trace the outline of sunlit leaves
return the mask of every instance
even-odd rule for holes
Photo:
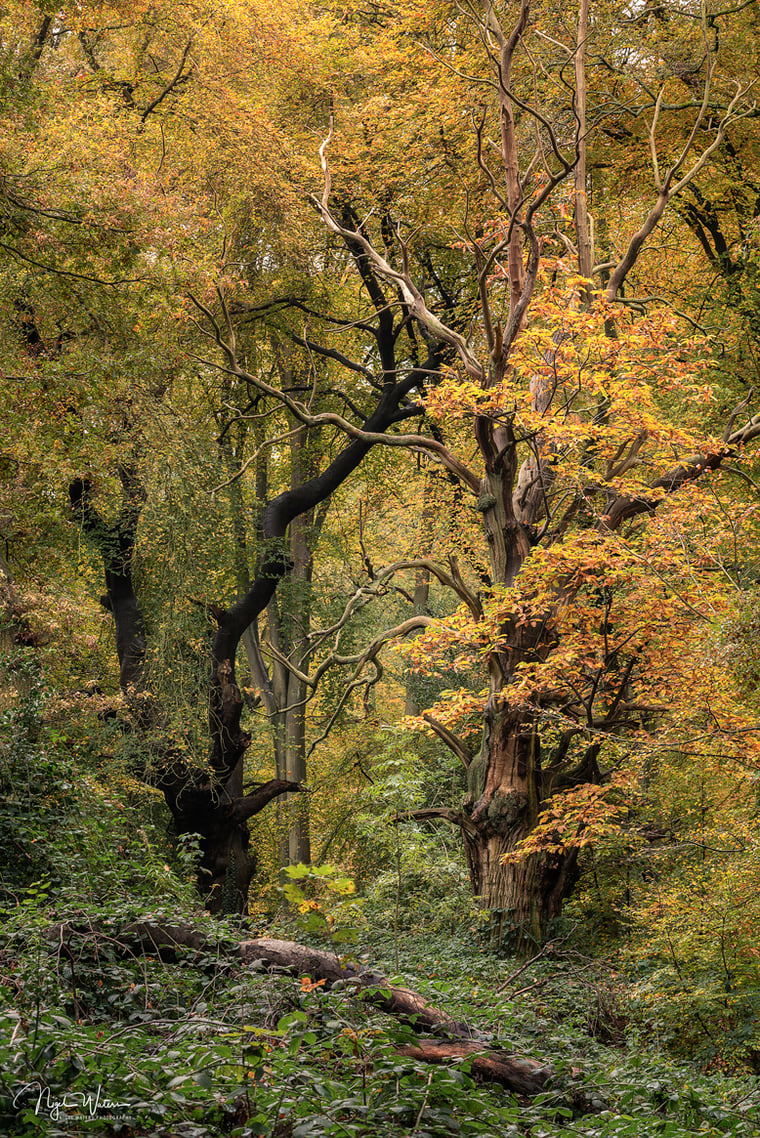
[[[597,844],[608,837],[617,835],[638,796],[634,781],[628,775],[605,786],[585,783],[554,796],[544,805],[536,825],[531,831],[506,858],[506,862],[517,862],[532,855],[565,855],[570,851]]]

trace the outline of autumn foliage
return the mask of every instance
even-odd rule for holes
[[[18,0],[0,15],[0,76],[6,109],[0,128],[0,277],[5,424],[0,471],[0,565],[58,691],[50,715],[83,714],[130,793],[170,812],[177,833],[201,835],[199,886],[212,910],[272,907],[278,865],[338,854],[372,886],[366,844],[375,778],[388,787],[387,822],[424,838],[438,822],[452,828],[491,944],[530,952],[561,924],[564,904],[605,908],[664,964],[664,986],[694,967],[730,985],[727,1008],[708,992],[702,1014],[731,1029],[757,964],[752,938],[758,871],[753,825],[760,747],[757,725],[757,448],[758,216],[755,7],[577,5],[407,3],[305,7],[293,3],[65,4],[59,10]],[[401,734],[417,767],[391,776],[383,766]]]

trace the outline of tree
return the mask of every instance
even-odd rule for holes
[[[597,106],[586,108],[583,55],[609,32],[599,11],[589,33],[587,5],[581,4],[577,34],[564,48],[557,25],[548,37],[525,1],[511,29],[504,30],[493,5],[463,15],[446,55],[432,34],[430,52],[461,78],[475,69],[466,48],[457,53],[469,25],[486,49],[491,74],[473,80],[492,89],[501,142],[493,144],[487,106],[476,119],[477,167],[491,195],[493,215],[465,216],[460,243],[471,255],[478,292],[478,326],[468,336],[432,311],[410,268],[410,245],[397,225],[396,258],[332,204],[332,180],[323,143],[324,194],[314,201],[330,231],[362,254],[377,276],[397,290],[401,307],[457,356],[461,371],[432,379],[419,403],[438,422],[470,417],[480,466],[473,470],[430,437],[410,444],[431,450],[471,492],[482,521],[490,561],[489,586],[476,592],[461,584],[462,610],[438,638],[426,633],[415,642],[415,657],[455,647],[473,668],[479,654],[488,672],[480,749],[475,755],[453,729],[473,712],[474,698],[445,701],[423,719],[467,766],[469,793],[463,808],[415,812],[416,817],[439,817],[461,827],[475,892],[492,911],[519,935],[542,939],[577,877],[578,842],[530,849],[529,856],[516,856],[554,795],[609,783],[620,756],[617,746],[606,769],[600,758],[609,740],[638,730],[658,711],[645,697],[667,642],[691,604],[687,591],[675,606],[668,600],[684,588],[685,566],[672,556],[672,542],[653,526],[630,526],[632,519],[655,518],[673,495],[683,492],[760,433],[757,416],[737,427],[748,400],[735,407],[719,440],[676,428],[680,399],[694,392],[699,363],[683,367],[683,336],[675,328],[627,321],[616,304],[641,253],[669,206],[694,182],[725,143],[727,132],[749,112],[744,89],[720,76],[710,21],[703,11],[697,34],[702,52],[698,87],[686,103],[671,104],[672,71],[659,71],[649,36],[636,34],[638,57],[626,100],[596,88]],[[647,118],[653,186],[643,218],[604,265],[592,267],[584,177],[589,133],[607,124],[603,97],[614,98],[618,115]],[[552,43],[554,69],[574,65],[576,80],[563,102],[546,78],[551,72],[546,43]],[[552,228],[580,265],[580,279],[548,250]],[[662,605],[651,637],[641,629],[641,605],[654,594]],[[605,284],[589,312],[590,279],[598,273]],[[656,374],[674,393],[663,399],[645,373]],[[571,213],[564,185],[575,178]],[[574,211],[575,243],[565,232]]]
[[[47,407],[66,397],[74,352],[84,368],[83,413],[73,393],[65,407],[77,435],[63,449],[72,511],[102,558],[106,587],[104,603],[114,620],[120,679],[131,718],[123,729],[144,735],[149,757],[133,768],[163,792],[179,833],[198,832],[203,840],[199,882],[215,910],[245,909],[253,864],[248,852],[247,820],[273,797],[296,789],[303,772],[303,675],[276,662],[273,713],[281,775],[246,793],[242,760],[251,738],[241,726],[243,703],[235,672],[237,648],[248,632],[253,669],[263,670],[250,629],[268,609],[270,639],[287,663],[306,666],[297,635],[288,646],[273,594],[284,575],[308,593],[312,551],[306,536],[321,506],[389,427],[409,416],[408,396],[421,373],[396,377],[396,357],[406,339],[417,352],[410,329],[383,312],[377,318],[385,371],[362,408],[356,406],[357,439],[306,457],[307,429],[294,418],[290,487],[265,489],[260,501],[254,571],[248,570],[244,502],[231,501],[232,566],[239,596],[232,606],[216,603],[211,579],[204,583],[202,604],[216,622],[209,700],[210,761],[190,753],[181,714],[146,662],[152,632],[144,578],[138,579],[139,531],[163,494],[155,478],[158,435],[172,428],[170,406],[177,387],[198,364],[166,363],[176,349],[168,312],[181,328],[183,352],[198,347],[191,324],[177,300],[176,258],[190,253],[199,306],[217,335],[213,275],[227,284],[244,274],[225,260],[237,252],[248,276],[269,277],[285,259],[289,244],[260,231],[256,213],[278,179],[263,162],[261,179],[241,197],[226,190],[230,165],[221,171],[216,152],[236,153],[243,122],[262,126],[258,141],[247,140],[251,152],[266,144],[274,171],[284,164],[278,149],[279,127],[257,102],[259,87],[239,83],[236,37],[246,38],[251,21],[258,22],[272,61],[287,50],[283,14],[167,8],[108,24],[101,9],[42,20],[21,73],[27,99],[46,97],[63,76],[64,94],[53,98],[59,120],[21,116],[15,158],[20,167],[23,137],[52,150],[64,124],[93,156],[87,174],[95,186],[88,212],[73,204],[81,194],[77,170],[64,156],[46,188],[16,172],[6,194],[11,239],[4,247],[13,264],[32,266],[31,293],[10,280],[23,353],[34,359],[31,395]],[[97,128],[86,144],[78,127],[79,90],[85,89]],[[239,103],[238,123],[220,137],[218,107],[232,97]],[[90,224],[101,237],[98,264],[82,272],[81,258],[91,257]],[[225,465],[226,408],[216,408],[220,456]],[[222,22],[229,48],[220,65],[214,35]],[[57,309],[66,355],[49,341]],[[286,234],[285,216],[298,228],[284,190],[277,203]],[[231,395],[245,403],[246,380],[233,373]],[[435,370],[440,350],[433,344],[418,366]],[[307,856],[306,833],[300,834],[293,856]],[[199,180],[187,175],[188,154],[200,169]],[[71,301],[72,281],[84,282],[84,294]],[[203,244],[187,237],[198,228],[212,238]],[[141,211],[148,200],[153,210],[154,232]],[[223,321],[228,314],[219,288],[217,313]],[[206,84],[204,101],[192,101],[198,83]],[[197,386],[189,390],[196,406],[204,398]],[[104,224],[101,191],[112,213]],[[229,569],[213,575],[213,582],[234,576]],[[120,167],[113,191],[102,188]],[[227,191],[223,215],[217,208],[218,195]],[[116,289],[120,304],[108,304],[109,289]],[[219,232],[223,234],[221,258],[215,258]],[[208,418],[190,428],[208,432]],[[343,408],[348,395],[340,391],[334,397]],[[180,585],[174,581],[169,592],[173,603]],[[302,607],[308,625],[308,597]]]
[[[647,588],[682,582],[685,568],[652,518],[758,432],[738,407],[722,439],[710,439],[686,405],[704,386],[680,325],[652,316],[628,320],[620,302],[627,303],[642,251],[672,204],[696,186],[750,111],[746,90],[733,80],[728,15],[674,13],[664,38],[657,11],[620,14],[581,3],[577,28],[548,5],[537,18],[529,4],[507,32],[491,4],[453,14],[448,5],[298,19],[288,7],[159,8],[121,23],[85,6],[71,19],[39,20],[26,4],[12,84],[23,109],[13,124],[4,288],[12,298],[14,354],[30,362],[31,386],[46,407],[68,406],[74,370],[80,378],[58,459],[45,458],[69,483],[76,516],[101,550],[123,681],[138,721],[162,736],[148,776],[161,786],[180,827],[204,834],[204,869],[233,906],[244,906],[252,866],[246,852],[247,821],[277,782],[289,790],[303,771],[304,719],[299,709],[325,664],[312,665],[308,602],[301,611],[302,635],[275,645],[283,608],[274,597],[287,575],[307,596],[313,549],[307,533],[373,447],[401,447],[441,464],[481,520],[485,553],[438,566],[428,555],[378,572],[382,583],[405,571],[432,575],[464,605],[444,634],[428,631],[414,651],[446,650],[470,680],[485,660],[489,686],[429,710],[423,720],[468,768],[469,799],[462,810],[437,811],[462,828],[475,891],[494,909],[540,936],[576,877],[576,851],[503,862],[535,828],[542,807],[557,792],[605,782],[603,739],[626,734],[656,714],[644,694],[664,638],[635,639],[634,620]],[[182,402],[187,425],[229,484],[226,511],[213,502],[227,545],[208,561],[197,609],[214,619],[209,708],[210,756],[188,764],[142,665],[149,619],[134,567],[138,520],[160,514],[164,489],[153,476],[159,437]],[[249,742],[236,674],[236,653],[244,642],[280,744],[278,779],[244,793],[243,759]],[[265,490],[262,467],[248,464],[247,448],[271,441],[240,425],[250,412],[292,448]],[[335,125],[322,147],[323,192],[303,208],[315,172],[314,129],[326,125],[332,105]],[[280,693],[272,693],[254,631],[266,610]],[[304,353],[303,377],[273,368],[275,345],[287,339]],[[57,155],[46,184],[25,167],[28,150]],[[335,645],[332,661],[362,670],[384,638],[349,659]],[[262,76],[254,78],[242,61],[250,50],[250,27],[257,26]],[[478,754],[456,730],[480,705]],[[257,523],[245,519],[253,498],[241,476],[259,469]],[[653,185],[644,195],[629,173],[648,155]],[[617,162],[627,175],[614,202],[605,170]],[[95,496],[111,478],[114,520]],[[243,324],[264,328],[251,355]],[[86,92],[91,137],[81,128],[81,93]],[[669,392],[656,392],[648,378],[658,369]],[[74,153],[88,157],[88,178],[80,178]],[[635,577],[634,566],[654,557],[649,575]]]
[[[244,368],[238,359],[237,342],[228,306],[222,293],[218,291],[219,316],[196,299],[226,360],[225,371],[250,392],[266,398],[278,408],[283,406],[295,423],[311,429],[332,426],[351,437],[319,471],[312,473],[294,462],[294,481],[290,487],[261,505],[258,562],[248,592],[227,610],[215,605],[213,612],[218,628],[213,644],[210,693],[211,769],[222,783],[234,776],[241,788],[243,756],[251,740],[240,724],[243,705],[235,673],[235,653],[244,634],[272,603],[279,581],[299,563],[303,582],[308,582],[310,556],[298,524],[295,530],[298,560],[291,562],[286,537],[290,525],[310,516],[354,471],[373,445],[408,445],[410,437],[391,433],[389,429],[419,412],[410,395],[438,370],[447,346],[438,340],[429,340],[422,355],[414,324],[404,312],[396,319],[380,282],[358,242],[349,250],[375,310],[375,321],[363,327],[375,337],[381,371],[377,377],[365,366],[360,369],[369,381],[363,395],[370,408],[366,414],[350,402],[350,411],[360,422],[354,422],[333,411],[312,413],[302,401]],[[285,715],[301,717],[305,687],[316,687],[317,679],[310,678],[278,649],[276,658],[290,678],[283,698],[296,700]],[[355,657],[330,656],[318,666],[320,675],[333,663],[363,665],[373,659],[389,635],[383,635]],[[249,805],[243,797],[232,809],[232,822],[245,822]],[[393,631],[400,636],[425,621],[417,616]],[[329,358],[335,351],[314,345],[314,350]],[[258,682],[265,688],[266,680],[258,664]],[[297,784],[289,782],[281,790],[296,790]],[[217,793],[214,785],[203,788],[211,796]],[[225,848],[226,835],[214,848]],[[303,643],[307,659],[311,650]]]

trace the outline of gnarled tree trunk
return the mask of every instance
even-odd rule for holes
[[[86,480],[78,479],[70,486],[71,509],[102,555],[107,591],[100,601],[113,616],[120,673],[120,684],[138,729],[158,731],[164,734],[163,754],[157,767],[147,766],[138,773],[163,792],[178,835],[197,834],[200,838],[201,859],[198,870],[198,887],[210,910],[216,913],[245,912],[256,861],[249,851],[250,839],[246,820],[264,808],[273,798],[298,788],[297,784],[274,778],[247,796],[243,790],[243,756],[249,740],[234,725],[239,719],[239,691],[227,672],[222,672],[221,698],[222,714],[213,721],[212,732],[216,740],[217,766],[211,770],[192,770],[173,747],[165,714],[147,687],[144,672],[146,637],[140,602],[135,591],[133,575],[136,531],[145,494],[134,468],[124,466],[118,469],[124,495],[118,519],[110,526],[94,508],[92,485]],[[226,614],[218,609],[220,626]]]
[[[473,760],[468,771],[469,796],[464,811],[471,824],[465,847],[473,891],[492,914],[491,933],[493,943],[521,949],[544,940],[552,921],[559,916],[563,899],[569,894],[578,876],[575,853],[534,855],[515,862],[505,859],[534,828],[543,802],[540,737],[535,717],[527,711],[501,706],[495,697],[486,709],[486,725],[480,754]]]

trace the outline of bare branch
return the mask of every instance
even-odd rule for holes
[[[272,779],[265,783],[252,794],[235,800],[230,811],[231,818],[237,822],[242,822],[259,813],[273,799],[287,793],[301,792],[304,788],[300,783],[279,779]]]
[[[734,424],[739,414],[743,411],[747,409],[754,395],[754,387],[750,387],[746,397],[735,406],[728,419],[723,435],[723,441],[728,443],[731,438]]]
[[[622,443],[608,465],[604,476],[606,482],[614,478],[620,477],[642,461],[638,456],[641,447],[648,437],[648,431],[644,428],[630,444],[626,442]],[[622,458],[627,446],[628,454]]]
[[[160,93],[151,101],[142,113],[141,118],[141,123],[145,123],[150,114],[154,111],[169,94],[175,88],[181,83],[186,81],[190,77],[189,74],[183,74],[185,64],[193,42],[194,36],[191,35],[185,47],[181,57],[179,65],[173,77],[166,85]]]
[[[423,713],[422,718],[445,744],[461,761],[466,769],[469,769],[473,756],[458,737],[445,726],[428,713]]]
[[[374,379],[373,371],[351,359],[336,349],[328,348],[306,338],[301,337],[294,333],[290,333],[291,339],[296,343],[325,358],[333,359],[344,367],[366,377],[370,380]]]
[[[463,832],[473,834],[477,833],[477,828],[470,818],[462,812],[448,807],[429,807],[396,813],[393,822],[397,824],[407,821],[412,821],[433,819],[447,822],[460,828]]]
[[[359,247],[380,276],[394,283],[399,289],[411,316],[418,320],[435,337],[455,349],[468,373],[479,382],[484,381],[484,370],[462,336],[443,322],[429,310],[422,294],[412,280],[407,271],[396,271],[362,233],[355,229],[349,229],[340,223],[329,208],[331,181],[326,152],[326,148],[332,136],[332,125],[330,132],[320,147],[320,158],[325,180],[324,189],[321,198],[310,194],[310,200],[321,215],[328,229],[348,243],[353,243]]]
[[[367,647],[360,652],[350,655],[343,655],[336,652],[330,653],[318,666],[312,676],[304,672],[270,643],[267,647],[268,653],[305,685],[314,691],[325,672],[333,667],[355,665],[354,678],[359,676],[364,666],[375,658],[383,646],[394,640],[400,639],[412,631],[428,626],[432,622],[432,618],[420,614],[410,618],[395,627],[386,630],[373,639]]]
[[[480,483],[475,474],[468,468],[440,442],[427,436],[403,434],[395,435],[363,430],[334,412],[325,412],[311,415],[301,403],[291,398],[285,391],[270,384],[239,366],[235,357],[233,348],[223,338],[213,314],[195,298],[191,298],[213,323],[218,332],[217,342],[232,363],[227,369],[211,360],[192,353],[193,358],[207,366],[236,376],[263,393],[279,401],[304,425],[310,427],[329,425],[337,427],[351,438],[364,443],[405,448],[418,448],[433,455],[475,493],[479,493]]]
[[[291,430],[266,439],[231,477],[225,481],[212,487],[208,492],[212,498],[215,494],[236,482],[249,468],[266,448],[268,448],[297,435],[304,429],[300,425]]]
[[[376,574],[375,579],[379,582],[383,582],[397,572],[408,569],[425,570],[435,577],[440,583],[453,590],[468,606],[475,620],[482,620],[483,611],[479,598],[466,586],[454,562],[451,576],[439,565],[430,559],[423,558],[399,561],[385,567]]]
[[[574,112],[576,120],[576,161],[574,173],[575,215],[578,266],[580,275],[586,279],[590,279],[593,263],[593,245],[589,227],[588,204],[586,189],[587,136],[586,113],[586,70],[585,66],[589,0],[580,0],[574,61],[576,85],[574,101]]]
[[[678,158],[662,180],[661,186],[657,186],[658,174],[655,154],[655,183],[658,190],[657,199],[639,230],[632,237],[626,251],[611,274],[604,296],[609,301],[615,301],[618,292],[634,264],[646,240],[659,223],[669,202],[683,190],[697,175],[722,144],[728,126],[754,112],[755,104],[739,112],[734,109],[751,88],[738,86],[717,128],[712,142],[702,152],[687,172],[674,185],[672,180],[685,161],[693,144],[699,124],[703,120],[707,107],[707,97],[711,71],[705,83],[705,95],[692,131]],[[649,137],[656,128],[656,119],[659,108],[659,97]]]

